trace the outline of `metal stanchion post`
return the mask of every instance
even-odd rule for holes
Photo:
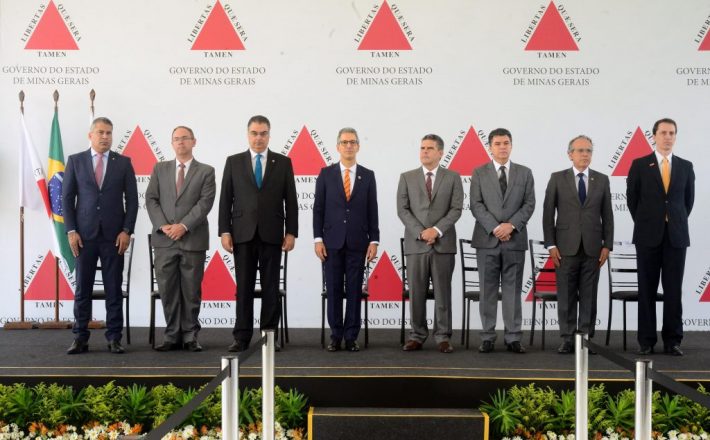
[[[587,340],[587,335],[582,333],[575,333],[575,395],[576,401],[575,424],[575,439],[584,439],[588,438],[588,396],[587,392],[588,388],[588,349],[582,342]]]
[[[222,369],[230,365],[230,375],[226,377],[222,383],[222,391],[221,395],[222,405],[222,430],[223,440],[238,440],[239,436],[239,387],[238,383],[239,371],[238,357],[228,356],[222,358]]]
[[[266,336],[266,343],[262,347],[262,389],[263,393],[262,410],[262,418],[263,440],[274,440],[275,436],[274,400],[274,370],[275,364],[274,360],[275,354],[275,330],[262,331],[262,336]]]
[[[635,438],[638,440],[647,440],[651,438],[651,429],[652,421],[651,417],[652,405],[652,382],[647,373],[652,366],[652,361],[647,359],[642,359],[636,361],[635,396]]]

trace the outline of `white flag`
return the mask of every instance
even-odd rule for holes
[[[36,149],[32,141],[25,123],[24,115],[21,115],[22,135],[22,142],[20,154],[19,187],[20,192],[19,197],[21,207],[25,207],[36,210],[40,210],[44,208],[48,217],[51,217],[51,209],[48,194],[46,176],[43,167]]]

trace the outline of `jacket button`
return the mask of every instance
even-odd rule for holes
[[[344,220],[343,223],[347,223],[347,220]]]

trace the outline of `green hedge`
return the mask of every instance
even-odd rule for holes
[[[491,398],[490,402],[484,402],[480,409],[489,415],[493,437],[519,436],[524,439],[532,439],[546,432],[565,433],[574,432],[575,418],[575,391],[562,391],[558,393],[550,388],[540,388],[531,384],[524,387],[515,386],[508,390],[498,390]],[[609,429],[630,437],[634,426],[635,402],[635,394],[633,390],[624,390],[614,396],[607,393],[603,384],[588,388],[589,433],[591,438],[604,433]],[[670,396],[657,391],[653,393],[652,426],[654,431],[663,432],[674,430],[693,433],[710,432],[710,409],[679,395]],[[704,394],[709,394],[701,384],[697,390]]]
[[[126,421],[132,424],[141,423],[144,433],[161,423],[196,395],[200,389],[182,389],[170,384],[149,388],[135,384],[129,387],[118,386],[111,382],[102,386],[89,386],[76,390],[70,386],[42,383],[30,388],[24,384],[0,385],[0,422],[17,425],[23,429],[35,421],[51,429],[63,425],[81,427],[92,422],[108,425],[117,422]],[[284,429],[304,428],[307,409],[307,398],[293,389],[287,392],[275,387],[275,417]],[[216,427],[221,425],[221,388],[217,388],[182,425]],[[246,427],[261,419],[261,389],[245,389],[240,397],[240,427]]]

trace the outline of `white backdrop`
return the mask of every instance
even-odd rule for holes
[[[419,140],[425,133],[437,133],[446,141],[446,165],[463,173],[467,207],[471,168],[485,159],[486,133],[501,126],[512,130],[514,145],[512,160],[533,168],[538,205],[529,225],[530,238],[542,238],[541,208],[549,173],[570,166],[566,153],[567,140],[583,132],[596,143],[592,168],[612,175],[617,240],[630,240],[632,225],[625,203],[625,178],[628,160],[651,151],[649,130],[655,119],[667,116],[677,119],[679,132],[675,153],[695,163],[697,192],[684,285],[686,329],[710,329],[709,267],[706,192],[709,181],[704,163],[710,87],[710,39],[704,41],[710,21],[710,2],[698,0],[670,3],[661,0],[595,1],[565,0],[556,2],[455,0],[436,2],[416,0],[386,1],[275,0],[267,3],[254,1],[174,0],[99,2],[86,0],[24,1],[0,0],[0,160],[0,184],[7,194],[0,203],[0,242],[3,252],[0,323],[19,318],[19,228],[17,190],[20,134],[18,91],[26,92],[25,116],[35,144],[46,165],[55,88],[60,93],[59,110],[65,157],[88,147],[89,90],[96,90],[96,115],[106,115],[114,121],[114,149],[132,157],[142,199],[154,161],[173,158],[169,137],[174,126],[186,124],[196,130],[196,159],[215,166],[219,185],[226,156],[246,149],[246,119],[262,113],[272,119],[271,150],[288,153],[295,163],[300,207],[300,232],[289,266],[289,322],[293,327],[316,327],[320,321],[320,266],[313,253],[311,215],[315,176],[320,166],[337,160],[335,137],[341,126],[355,126],[361,137],[360,163],[375,170],[378,186],[382,255],[373,275],[372,327],[398,327],[401,310],[398,301],[399,238],[404,230],[396,215],[395,195],[399,174],[417,166]],[[51,242],[42,212],[27,212],[26,266],[27,316],[39,319],[52,318],[53,277],[51,264],[42,266]],[[212,229],[210,258],[202,317],[204,326],[233,326],[231,259],[218,246],[216,201],[209,218]],[[134,325],[147,325],[149,312],[147,234],[151,227],[143,206],[138,217],[132,285],[131,318]],[[607,276],[603,270],[599,293],[599,325],[606,326]],[[454,323],[461,322],[460,271],[454,272]],[[458,236],[469,238],[475,221],[467,209],[457,225]],[[61,317],[71,318],[72,300],[61,302]],[[531,306],[524,303],[525,328],[530,326]],[[556,329],[556,311],[548,311],[548,326]],[[103,304],[95,303],[94,316],[103,318]],[[613,327],[622,325],[618,305]],[[635,327],[635,308],[630,309],[631,327]]]

